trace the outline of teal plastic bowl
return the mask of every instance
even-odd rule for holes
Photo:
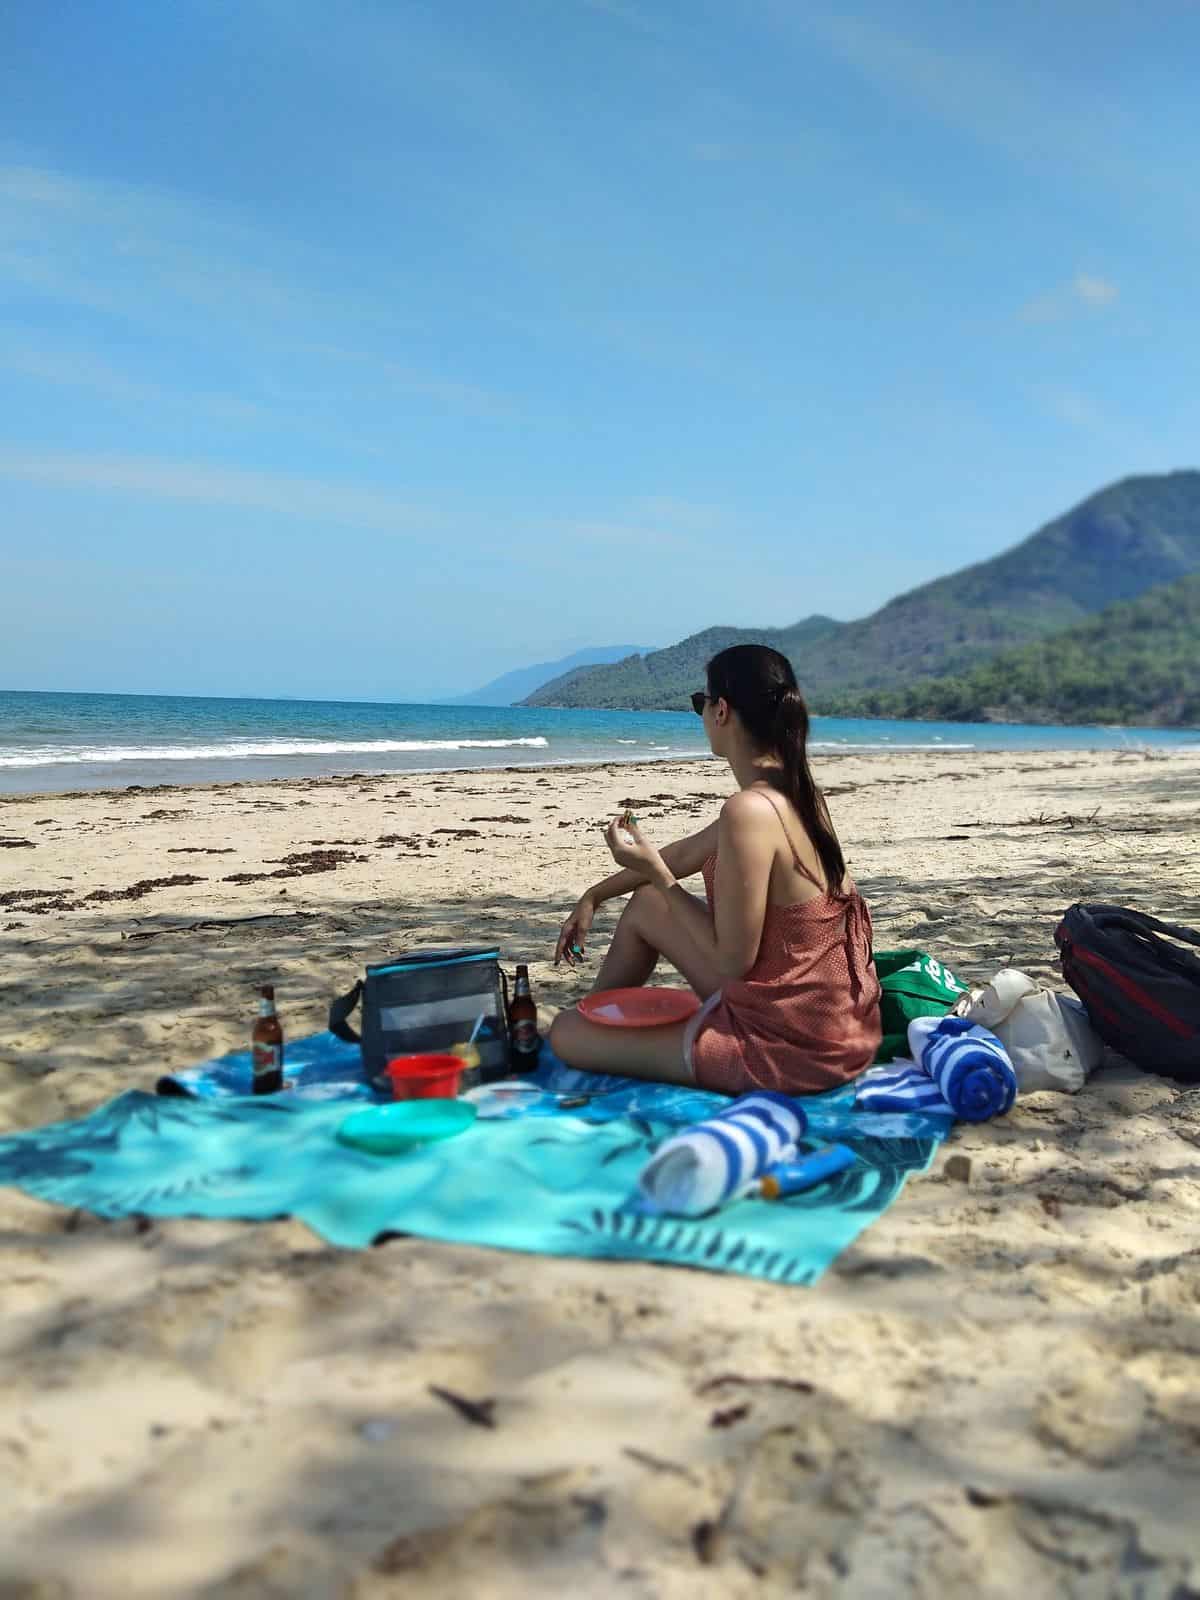
[[[412,1100],[371,1107],[352,1113],[339,1125],[336,1135],[339,1142],[378,1155],[402,1154],[421,1143],[449,1138],[461,1133],[473,1123],[477,1113],[473,1104],[459,1100]]]

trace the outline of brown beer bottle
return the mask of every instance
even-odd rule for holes
[[[536,1064],[540,1042],[537,1030],[537,1008],[532,996],[527,964],[517,964],[513,996],[509,1009],[510,1035],[510,1068],[518,1073],[532,1070]]]
[[[283,1032],[276,1012],[273,985],[264,985],[261,989],[259,1015],[254,1024],[251,1037],[253,1090],[256,1095],[278,1092],[283,1086]]]

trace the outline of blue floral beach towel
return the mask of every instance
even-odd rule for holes
[[[834,1139],[850,1144],[860,1159],[853,1168],[785,1201],[741,1200],[698,1222],[646,1217],[631,1203],[644,1164],[663,1139],[728,1102],[703,1091],[575,1074],[550,1057],[527,1090],[506,1104],[501,1096],[460,1136],[385,1158],[338,1143],[336,1128],[369,1092],[351,1069],[358,1052],[322,1034],[288,1048],[293,1093],[256,1098],[237,1093],[249,1078],[246,1055],[227,1057],[174,1080],[174,1094],[125,1093],[87,1118],[0,1138],[0,1179],[48,1201],[110,1217],[132,1214],[258,1219],[295,1215],[334,1245],[360,1249],[399,1233],[538,1253],[673,1262],[782,1282],[811,1284],[848,1244],[897,1197],[909,1173],[925,1170],[950,1123],[944,1116],[855,1113],[852,1087],[805,1099],[810,1148]],[[588,1103],[563,1109],[561,1100],[588,1093]]]

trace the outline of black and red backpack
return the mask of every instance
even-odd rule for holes
[[[1108,904],[1075,904],[1066,911],[1055,932],[1064,978],[1085,1005],[1093,1030],[1108,1044],[1141,1068],[1186,1082],[1200,1082],[1200,958],[1181,945],[1200,946],[1200,933],[1184,926],[1168,924],[1138,912]]]

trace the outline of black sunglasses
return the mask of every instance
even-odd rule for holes
[[[705,691],[696,691],[691,694],[691,705],[693,710],[697,715],[702,717],[706,706],[712,698]]]

